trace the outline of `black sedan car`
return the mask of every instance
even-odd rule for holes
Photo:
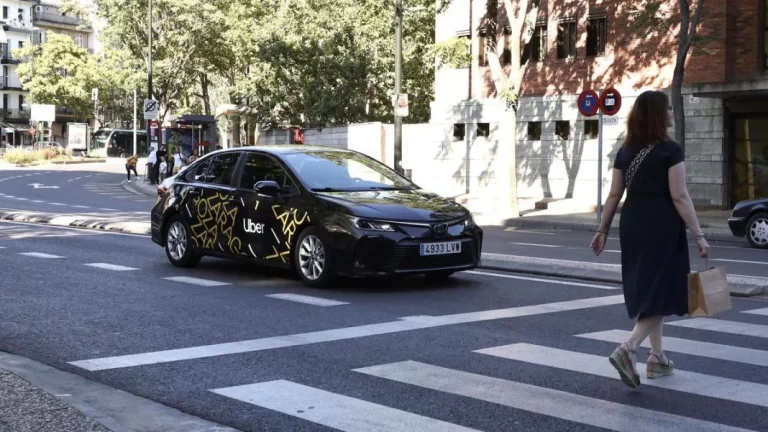
[[[297,145],[299,146],[248,147],[215,151],[196,161],[174,178],[167,188],[159,190],[159,198],[151,213],[152,240],[164,248],[171,263],[179,267],[194,267],[204,255],[251,260],[261,264],[295,270],[302,281],[310,286],[322,286],[334,275],[361,276],[424,274],[433,279],[442,279],[455,272],[476,268],[480,259],[483,235],[467,209],[454,202],[420,190],[417,186],[385,165],[358,152],[340,149]]]
[[[730,229],[735,236],[740,237],[746,237],[749,243],[754,247],[764,249],[768,249],[768,198],[762,198],[764,199],[750,200],[739,202],[734,208],[728,221]]]

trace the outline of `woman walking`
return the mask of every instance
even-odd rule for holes
[[[647,377],[653,379],[673,374],[673,362],[664,355],[662,344],[662,329],[664,316],[682,316],[688,314],[687,279],[690,269],[686,227],[692,231],[697,243],[699,256],[706,257],[709,247],[701,229],[687,189],[683,148],[669,137],[667,130],[673,123],[669,100],[663,92],[647,91],[638,97],[629,115],[626,140],[615,157],[611,190],[607,198],[600,228],[592,241],[591,246],[596,255],[600,255],[604,249],[611,224],[619,203],[626,189],[627,197],[621,213],[620,232],[623,290],[628,316],[637,322],[630,337],[616,349],[609,359],[624,383],[633,388],[640,386],[640,378],[636,368],[637,350],[646,338],[650,339],[651,349],[647,362]]]

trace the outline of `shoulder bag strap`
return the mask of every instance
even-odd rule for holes
[[[637,171],[642,163],[646,157],[655,147],[656,143],[654,142],[641,150],[635,157],[628,168],[625,174],[625,189],[629,190],[631,184]]]

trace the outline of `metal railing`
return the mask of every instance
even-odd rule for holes
[[[0,108],[0,112],[2,112],[3,116],[8,119],[29,119],[31,116],[30,110],[26,109],[10,109]]]
[[[68,25],[75,26],[82,26],[90,27],[90,24],[86,21],[80,18],[67,16],[53,13],[43,12],[33,12],[33,21],[42,21],[51,23]]]

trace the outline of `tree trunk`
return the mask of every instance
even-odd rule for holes
[[[238,115],[234,115],[231,117],[232,137],[232,147],[241,147],[241,117]]]
[[[200,77],[201,87],[202,99],[204,110],[204,115],[211,115],[211,108],[209,90],[209,81],[207,75],[203,73]]]
[[[682,86],[683,82],[685,57],[678,56],[678,60],[674,71],[671,89],[671,101],[674,113],[675,127],[675,139],[685,150],[685,132],[686,134],[685,122],[684,103],[682,93]]]

